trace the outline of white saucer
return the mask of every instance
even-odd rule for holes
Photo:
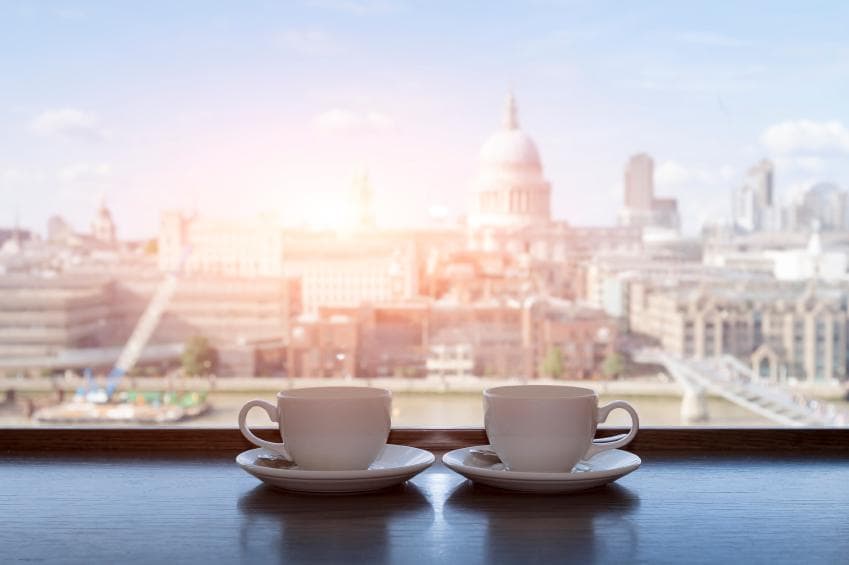
[[[264,457],[280,461],[280,456],[264,448],[251,449],[238,455],[236,461],[242,469],[273,487],[294,491],[310,493],[335,494],[368,492],[401,484],[430,466],[436,460],[432,453],[419,449],[401,445],[387,444],[378,457],[367,470],[345,471],[317,471],[300,469],[296,466],[285,468],[278,468],[261,465],[259,459]]]
[[[582,462],[589,469],[580,471],[547,473],[543,472],[519,472],[507,470],[502,463],[495,463],[492,459],[473,454],[471,450],[491,449],[491,446],[477,446],[455,450],[444,454],[442,460],[446,466],[474,482],[503,489],[527,492],[550,493],[564,493],[575,492],[600,486],[614,481],[636,470],[641,465],[641,459],[634,454],[621,450],[611,450],[600,453],[589,460]]]

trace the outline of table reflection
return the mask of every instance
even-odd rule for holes
[[[285,492],[261,485],[243,495],[238,502],[240,517],[240,544],[242,561],[266,561],[279,556],[279,562],[356,563],[388,563],[397,561],[399,548],[414,545],[414,541],[433,519],[433,510],[429,501],[415,485],[408,483],[399,487],[374,493],[342,496],[336,495],[309,495]]]
[[[639,508],[639,498],[633,491],[618,485],[610,485],[581,493],[554,495],[519,493],[481,486],[465,481],[451,492],[443,508],[442,516],[448,528],[461,528],[468,532],[467,543],[480,545],[466,549],[471,554],[481,556],[484,563],[495,563],[529,561],[542,563],[584,560],[593,561],[630,562],[635,558],[639,540],[636,528],[629,517]]]

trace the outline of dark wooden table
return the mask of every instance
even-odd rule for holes
[[[6,453],[0,462],[0,562],[123,563],[309,562],[314,563],[551,563],[555,562],[666,563],[849,563],[849,459],[844,456],[704,455],[681,453],[643,455],[643,467],[618,483],[582,494],[559,496],[522,495],[474,486],[439,463],[401,488],[369,495],[334,497],[289,494],[272,490],[239,469],[229,455],[64,454]]]

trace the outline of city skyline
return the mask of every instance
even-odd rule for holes
[[[552,191],[552,217],[578,225],[613,224],[622,203],[622,173],[628,157],[644,150],[655,158],[657,192],[678,199],[685,233],[694,233],[705,218],[730,215],[731,192],[744,182],[746,171],[763,157],[775,161],[777,200],[820,180],[849,185],[849,139],[841,97],[848,80],[839,55],[847,51],[840,26],[848,8],[833,2],[814,14],[799,14],[781,5],[767,12],[752,6],[735,7],[733,17],[707,5],[688,8],[686,15],[670,5],[647,6],[639,14],[581,4],[538,3],[525,10],[519,4],[494,8],[473,4],[452,8],[452,21],[445,21],[444,10],[391,2],[307,2],[281,8],[257,3],[235,15],[201,4],[177,12],[161,3],[144,14],[133,14],[101,3],[6,4],[0,23],[4,92],[0,113],[0,225],[11,225],[18,216],[22,226],[43,232],[47,217],[59,211],[78,229],[86,229],[103,194],[116,217],[122,239],[154,235],[162,209],[195,207],[211,217],[249,217],[267,211],[289,224],[320,214],[325,204],[346,195],[353,175],[365,164],[372,183],[379,226],[421,225],[430,206],[442,206],[453,216],[468,213],[480,144],[499,124],[504,95],[512,88],[521,106],[523,127],[537,142]]]

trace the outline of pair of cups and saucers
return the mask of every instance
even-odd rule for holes
[[[597,394],[589,388],[551,385],[520,385],[490,388],[483,392],[485,428],[490,445],[467,447],[445,453],[442,458],[444,465],[474,482],[503,489],[527,492],[558,493],[574,492],[607,484],[637,469],[641,462],[638,456],[621,449],[633,439],[639,428],[638,414],[630,404],[619,400],[599,407]],[[276,405],[262,400],[250,400],[239,412],[239,426],[243,435],[258,448],[241,453],[235,460],[243,469],[271,486],[297,492],[333,494],[368,492],[402,484],[435,463],[433,453],[413,447],[387,443],[391,427],[391,392],[382,388],[360,387],[315,387],[278,392]],[[282,444],[258,438],[247,426],[248,412],[255,407],[261,407],[273,422],[278,422]],[[595,438],[597,428],[615,408],[625,410],[633,421],[628,433],[606,438]]]

